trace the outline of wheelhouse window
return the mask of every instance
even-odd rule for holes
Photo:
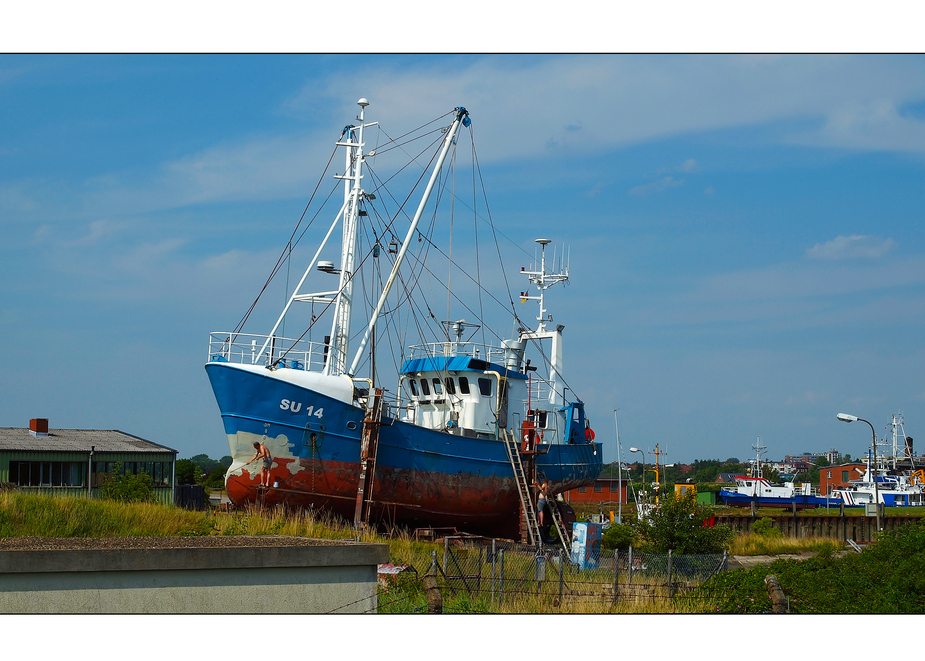
[[[452,395],[456,393],[455,383],[452,377],[446,377],[444,381],[445,381],[446,390],[447,394]]]
[[[408,382],[411,393],[413,396],[417,397],[418,394],[416,382],[414,379],[408,379]]]
[[[435,395],[441,394],[443,390],[439,378],[433,378],[433,390]]]
[[[430,391],[429,386],[426,379],[421,379],[420,382],[421,388],[421,392],[423,396],[430,396]]]
[[[470,394],[470,389],[468,379],[464,376],[459,376],[459,389],[460,393],[466,395]]]
[[[479,390],[482,396],[486,397],[491,396],[492,392],[492,384],[491,379],[487,378],[479,378],[478,380]]]

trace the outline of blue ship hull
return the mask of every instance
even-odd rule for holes
[[[722,490],[719,493],[719,498],[726,506],[749,507],[753,502],[759,507],[791,508],[795,504],[798,509],[809,509],[821,507],[839,507],[842,503],[841,498],[827,498],[822,496],[798,494],[788,498],[781,497],[761,496],[756,497]]]
[[[223,362],[210,362],[205,366],[221,413],[233,460],[226,478],[227,494],[236,505],[257,501],[326,510],[352,521],[355,511],[360,473],[360,449],[365,409],[275,377],[271,371],[243,370]],[[368,496],[373,502],[369,521],[404,527],[451,527],[477,534],[515,538],[519,531],[519,498],[513,470],[503,442],[492,438],[479,438],[423,428],[384,415],[380,426],[374,478]],[[536,456],[537,469],[548,479],[552,494],[591,484],[600,473],[602,462],[601,443],[547,445],[548,452]],[[258,492],[259,469],[243,464],[253,456],[253,441],[263,442],[274,456],[270,481],[276,485],[264,493]]]

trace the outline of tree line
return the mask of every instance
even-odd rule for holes
[[[208,488],[222,488],[224,484],[225,473],[232,462],[232,458],[229,454],[217,460],[212,459],[205,454],[199,454],[187,459],[181,459],[176,462],[175,470],[176,484],[198,484]]]

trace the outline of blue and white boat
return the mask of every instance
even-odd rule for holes
[[[448,182],[444,162],[456,163],[456,144],[471,122],[465,108],[455,108],[437,135],[430,173],[413,217],[403,209],[409,195],[390,190],[391,181],[372,166],[380,154],[407,150],[410,137],[382,142],[367,151],[366,134],[379,124],[364,120],[368,102],[362,98],[356,123],[346,126],[336,144],[344,149],[343,202],[300,279],[268,334],[244,334],[244,320],[231,332],[211,333],[206,370],[219,406],[233,461],[225,477],[229,498],[237,505],[258,501],[331,511],[350,520],[411,528],[451,527],[473,533],[516,538],[521,528],[519,484],[540,475],[549,481],[551,495],[593,483],[602,466],[601,444],[594,442],[583,404],[563,375],[563,325],[554,323],[546,307],[546,289],[568,280],[568,263],[547,257],[548,239],[537,239],[537,264],[520,269],[537,291],[519,295],[521,303],[535,301],[540,309],[533,329],[518,318],[513,298],[494,340],[472,342],[480,328],[485,339],[491,330],[480,313],[488,298],[475,271],[444,271],[442,280],[428,259],[442,253],[431,234],[441,219],[453,219],[428,201],[433,197],[461,209],[464,200]],[[437,322],[438,302],[416,303],[411,293],[456,278],[475,302],[468,303],[446,282],[446,320]],[[257,440],[273,454],[270,488],[261,488],[259,470],[249,463]],[[310,304],[312,313],[301,336],[285,337],[281,328],[294,326],[294,308]],[[321,259],[338,222],[343,224],[339,266]],[[311,278],[329,278],[337,275],[338,286],[308,290]],[[397,382],[387,391],[380,383],[390,364]],[[478,324],[452,316],[451,303]],[[422,330],[420,341],[408,345],[404,337]],[[323,325],[324,341],[310,339]],[[401,316],[401,303],[417,316]],[[526,477],[517,478],[519,464],[526,469]],[[452,247],[444,251],[456,264]],[[292,239],[283,255],[293,252]]]
[[[847,506],[863,506],[875,503],[888,507],[902,507],[925,506],[925,470],[916,468],[913,461],[912,438],[906,435],[902,414],[893,414],[890,425],[892,429],[892,452],[886,451],[886,456],[875,450],[878,445],[891,445],[886,441],[881,441],[868,450],[864,472],[860,474],[859,479],[850,481],[846,488],[833,490],[833,495],[840,498]]]
[[[723,487],[719,493],[719,498],[723,504],[730,506],[750,507],[753,503],[756,507],[774,507],[791,508],[795,505],[798,509],[808,509],[820,507],[838,507],[842,502],[841,498],[821,496],[809,483],[797,484],[793,481],[775,485],[762,476],[761,455],[764,448],[759,443],[753,447],[757,452],[757,457],[752,462],[751,475],[735,477],[736,487]]]

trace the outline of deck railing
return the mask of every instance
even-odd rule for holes
[[[323,369],[327,346],[323,343],[274,336],[267,344],[268,335],[234,334],[226,332],[210,333],[209,352],[209,361],[257,365],[268,365],[282,357],[281,367],[317,371]],[[261,353],[264,343],[268,347]]]

